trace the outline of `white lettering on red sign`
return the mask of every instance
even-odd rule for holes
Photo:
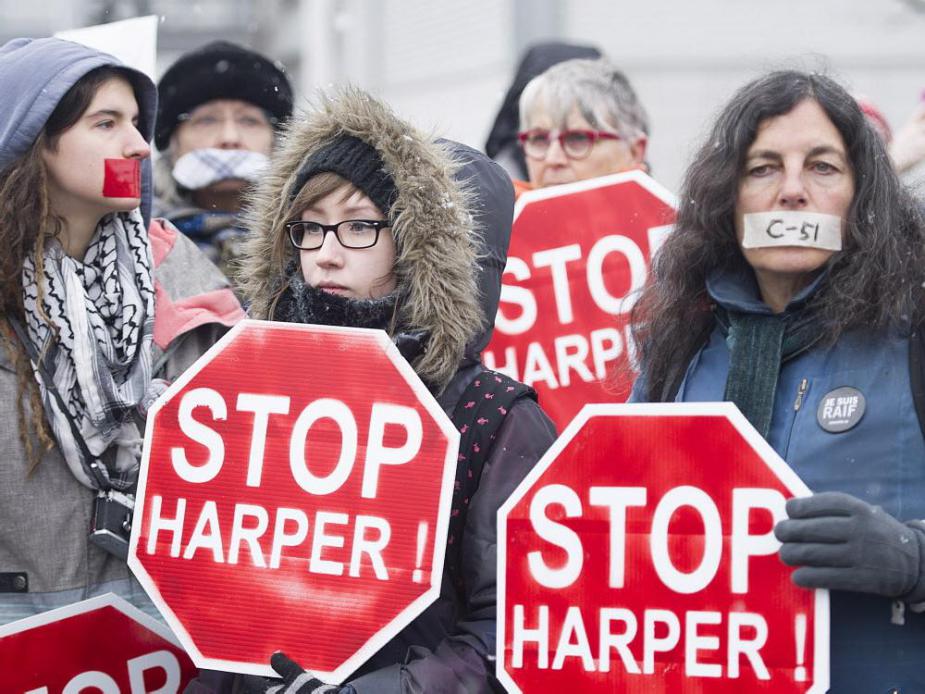
[[[718,505],[704,490],[688,485],[671,488],[655,500],[644,487],[590,486],[586,504],[572,488],[561,484],[548,484],[538,489],[530,501],[529,517],[533,532],[553,549],[549,559],[541,549],[527,554],[529,574],[539,585],[553,589],[567,588],[582,576],[585,554],[581,536],[567,524],[583,517],[592,508],[605,509],[608,532],[608,586],[613,589],[625,588],[627,572],[627,517],[654,504],[648,535],[648,556],[633,556],[632,561],[649,561],[662,585],[679,594],[690,594],[704,590],[715,580],[723,558],[723,530]],[[760,680],[771,677],[760,653],[768,637],[767,621],[759,614],[746,612],[688,611],[678,614],[670,610],[646,609],[640,615],[622,607],[605,607],[590,615],[577,606],[570,607],[556,633],[550,631],[549,606],[514,604],[513,610],[511,667],[522,668],[526,643],[536,644],[536,668],[562,669],[569,658],[578,658],[586,671],[608,672],[616,655],[627,673],[654,673],[656,654],[670,651],[683,642],[686,674],[691,677],[738,677],[746,664]],[[740,594],[748,593],[750,558],[774,554],[781,547],[771,531],[751,535],[749,521],[753,510],[769,514],[774,523],[786,517],[784,494],[770,488],[735,488],[731,495],[731,536],[729,540],[730,592]],[[704,542],[695,569],[679,570],[669,550],[669,524],[681,508],[691,509],[702,523]],[[714,662],[703,662],[702,653],[725,648],[725,667]],[[631,645],[643,654],[640,663],[632,656]]]
[[[513,610],[511,668],[523,668],[527,643],[536,645],[536,668],[559,670],[565,667],[568,658],[578,658],[586,672],[611,672],[614,653],[618,656],[623,669],[629,674],[651,674],[655,672],[656,654],[670,652],[683,641],[685,656],[685,674],[690,677],[718,678],[722,677],[737,678],[741,676],[743,663],[747,663],[758,679],[770,680],[770,674],[760,652],[768,637],[767,622],[761,615],[747,612],[687,611],[680,616],[668,609],[645,609],[641,616],[626,608],[602,608],[587,615],[577,606],[569,607],[558,632],[550,632],[550,607],[542,604],[528,607],[515,603]],[[725,665],[701,662],[701,652],[720,650],[725,643]],[[630,646],[641,646],[642,662],[637,661]],[[721,632],[727,638],[720,640]]]
[[[389,573],[382,555],[392,536],[391,526],[386,518],[365,514],[351,514],[317,510],[311,514],[299,508],[279,507],[272,510],[258,504],[238,503],[222,518],[217,503],[209,499],[192,509],[193,500],[180,497],[168,509],[162,496],[154,494],[149,505],[146,553],[163,553],[189,560],[205,552],[214,563],[237,564],[244,560],[259,568],[278,569],[285,549],[305,546],[306,570],[314,574],[359,577],[363,567],[380,580],[388,580]],[[293,480],[305,493],[320,498],[337,492],[352,475],[362,449],[361,497],[375,500],[384,469],[407,464],[416,458],[423,442],[423,424],[417,410],[411,407],[381,402],[373,402],[366,428],[368,434],[361,448],[358,422],[346,403],[332,398],[319,398],[302,407],[289,433],[288,468]],[[172,447],[169,454],[174,471],[184,481],[195,485],[210,482],[220,473],[225,461],[225,445],[220,433],[200,418],[204,407],[213,422],[226,421],[231,414],[222,395],[211,388],[195,388],[183,394],[178,407],[178,427],[191,443]],[[251,414],[250,442],[245,484],[259,489],[262,479],[267,436],[271,417],[290,414],[292,400],[287,396],[240,392],[235,403],[235,411]],[[341,438],[336,463],[323,475],[312,471],[310,458],[313,427],[322,419],[334,424]],[[405,433],[402,445],[386,446],[386,429],[399,428]],[[196,517],[191,532],[183,533],[189,518]],[[206,451],[202,464],[190,461],[202,458],[202,448]]]
[[[584,274],[577,275],[572,264],[584,258],[580,244],[570,244],[534,252],[528,260],[513,256],[508,258],[504,273],[520,283],[532,278],[534,269],[548,269],[555,302],[556,322],[563,328],[575,322],[573,291],[574,282],[584,282],[595,306],[604,314],[627,317],[647,277],[648,263],[639,245],[629,237],[615,234],[600,237],[591,247],[585,260]],[[505,347],[502,354],[490,349],[482,354],[486,366],[530,385],[541,384],[551,389],[566,388],[576,380],[589,383],[605,378],[609,366],[624,355],[632,361],[634,356],[628,347],[632,345],[628,325],[622,331],[607,326],[587,333],[560,334],[546,342],[530,341],[524,349]],[[503,284],[494,327],[499,334],[520,335],[534,329],[538,319],[537,299],[533,291],[525,286]],[[625,259],[629,272],[629,287],[622,295],[613,295],[604,282],[604,262],[614,253]],[[650,253],[654,254],[672,227],[667,225],[649,228],[648,239]],[[505,304],[514,307],[505,311]]]
[[[179,689],[181,682],[181,670],[179,661],[170,651],[160,650],[130,659],[126,663],[129,685],[129,694],[175,694]],[[123,694],[116,681],[110,674],[95,669],[77,674],[66,683],[61,694],[81,694],[89,690],[96,690],[102,694]],[[164,684],[156,689],[150,690],[146,688],[145,680],[146,674],[160,670],[160,676],[150,675],[155,680],[164,679]],[[24,692],[24,694],[49,694],[49,688],[45,686]]]
[[[620,315],[628,313],[634,304],[633,294],[643,286],[647,273],[645,257],[637,244],[626,236],[608,235],[597,240],[588,254],[585,277],[589,291],[597,307],[603,312]],[[567,325],[573,322],[572,299],[567,264],[582,259],[582,249],[577,243],[565,246],[543,250],[532,254],[532,263],[535,268],[549,268],[559,324]],[[528,331],[534,326],[537,314],[536,300],[531,289],[503,284],[499,301],[519,306],[522,314],[516,319],[509,319],[502,309],[497,314],[495,326],[501,332],[514,335]],[[630,274],[630,288],[623,296],[614,296],[606,289],[602,270],[604,261],[608,255],[616,252],[621,253],[628,263]],[[529,279],[532,275],[530,266],[520,258],[510,257],[505,271],[511,273],[519,281]]]
[[[580,334],[561,335],[552,340],[551,358],[541,341],[528,342],[522,363],[518,361],[517,349],[513,346],[505,347],[502,362],[491,350],[483,354],[486,367],[521,381],[528,385],[543,384],[552,389],[570,386],[573,381],[573,372],[579,381],[590,382],[605,378],[609,365],[623,355],[625,346],[629,346],[628,357],[633,360],[632,343],[629,333],[630,329],[627,325],[622,332],[614,328],[602,328],[591,331],[587,337]],[[590,367],[588,361],[590,355]]]

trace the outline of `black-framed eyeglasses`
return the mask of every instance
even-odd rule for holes
[[[557,140],[565,155],[572,159],[582,159],[589,155],[597,140],[601,139],[616,140],[623,139],[620,135],[606,131],[578,129],[554,130],[536,128],[530,130],[519,132],[518,139],[526,155],[532,158],[541,160],[545,158],[553,141]]]
[[[343,247],[353,249],[360,249],[372,247],[377,243],[381,230],[390,227],[390,222],[382,220],[345,220],[335,224],[327,225],[311,221],[296,220],[288,222],[284,225],[289,235],[291,243],[300,250],[316,250],[321,248],[327,233],[332,232],[337,240]]]

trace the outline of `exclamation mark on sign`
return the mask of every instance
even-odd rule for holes
[[[807,677],[806,669],[804,665],[805,644],[806,636],[806,614],[798,614],[795,618],[795,629],[797,665],[794,676],[796,681],[801,682],[806,681]]]
[[[412,578],[413,582],[418,583],[422,582],[423,578],[423,572],[421,568],[428,531],[428,523],[425,521],[421,521],[418,526],[415,570],[413,571]]]

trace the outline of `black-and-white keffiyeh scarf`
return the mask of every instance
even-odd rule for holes
[[[151,384],[151,355],[154,315],[154,294],[151,254],[147,232],[139,209],[130,212],[112,213],[102,219],[81,263],[65,254],[58,241],[49,242],[45,252],[43,277],[38,277],[31,256],[26,258],[23,271],[24,300],[28,336],[53,377],[54,385],[92,455],[98,457],[115,444],[115,461],[102,470],[116,490],[129,489],[137,479],[141,447],[140,431],[131,415]],[[91,489],[100,487],[79,450],[67,420],[36,369],[44,406],[56,440],[73,475]],[[43,309],[51,324],[44,322],[38,310],[38,281],[43,284]]]

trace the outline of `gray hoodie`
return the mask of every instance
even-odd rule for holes
[[[129,73],[141,99],[139,129],[148,142],[152,137],[157,105],[156,85],[145,74],[124,65],[115,57],[74,42],[53,38],[34,39],[17,37],[0,47],[0,93],[6,95],[0,101],[0,173],[29,150],[66,92],[87,73],[101,66],[120,67]],[[146,224],[150,218],[152,191],[152,180],[150,160],[144,160],[142,176],[142,211]]]

